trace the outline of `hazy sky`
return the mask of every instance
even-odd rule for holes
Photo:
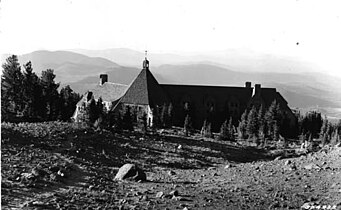
[[[207,52],[231,49],[244,49],[264,53],[269,53],[277,55],[292,56],[320,67],[322,71],[341,76],[341,2],[336,1],[298,0],[281,0],[219,1],[209,0],[205,1],[193,0],[95,0],[0,0],[0,47],[1,53],[11,53],[20,54],[42,49],[55,50],[76,48],[91,49],[101,49],[122,47],[143,51],[147,49],[151,52],[161,52],[165,53],[174,52]]]

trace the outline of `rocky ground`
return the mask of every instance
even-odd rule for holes
[[[37,135],[29,126],[18,128],[2,123],[1,168],[1,205],[3,209],[199,209],[310,209],[320,206],[320,208],[341,208],[341,148],[325,148],[313,153],[298,152],[293,148],[289,150],[275,150],[267,151],[237,143],[225,142],[201,137],[197,135],[185,138],[178,134],[178,129],[165,130],[161,133],[146,135],[137,132],[124,132],[120,134],[103,131],[94,131],[90,129],[70,129],[70,125],[64,124],[45,128]],[[124,163],[134,163],[147,173],[147,181],[141,182],[113,180],[117,172]]]

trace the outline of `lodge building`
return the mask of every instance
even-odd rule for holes
[[[100,83],[94,88],[88,91],[78,103],[73,118],[76,120],[84,105],[92,98],[96,100],[101,97],[107,109],[116,112],[124,110],[126,106],[130,106],[132,109],[137,110],[139,118],[144,113],[147,117],[147,122],[149,126],[153,125],[156,110],[160,110],[161,106],[172,104],[173,110],[172,124],[178,126],[183,126],[185,117],[188,113],[192,119],[192,127],[200,129],[205,119],[210,121],[214,130],[218,130],[222,123],[227,119],[232,118],[236,126],[243,112],[247,109],[253,106],[262,106],[267,109],[275,99],[279,105],[281,110],[289,121],[291,126],[295,126],[296,118],[289,107],[287,102],[275,88],[264,88],[259,84],[255,84],[254,89],[250,82],[246,82],[244,87],[218,86],[189,85],[159,84],[149,69],[149,62],[146,57],[143,63],[143,68],[139,74],[129,86],[125,85],[108,82],[108,77],[105,73],[100,75]]]

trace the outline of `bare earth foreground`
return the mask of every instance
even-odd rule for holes
[[[314,153],[297,155],[293,150],[268,152],[238,144],[193,136],[186,138],[174,134],[179,130],[167,130],[161,134],[144,136],[140,133],[128,132],[117,134],[104,131],[97,132],[87,129],[69,129],[69,125],[64,124],[59,128],[46,127],[51,130],[43,134],[32,134],[21,127],[14,129],[10,126],[2,125],[1,166],[1,209],[301,209],[311,209],[318,206],[322,209],[341,209],[341,148],[326,148]],[[114,178],[119,168],[126,163],[135,163],[146,172],[148,182],[115,181]],[[273,159],[280,154],[282,158]]]

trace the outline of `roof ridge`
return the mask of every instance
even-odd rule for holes
[[[128,86],[128,85],[120,83],[108,82],[106,82],[102,85],[108,84],[112,84],[119,85]]]
[[[145,68],[141,70],[141,71],[135,79],[130,85],[128,89],[122,98],[121,102],[125,103],[153,105],[159,104],[168,101],[167,97],[161,86],[160,86],[158,82],[149,69]]]

